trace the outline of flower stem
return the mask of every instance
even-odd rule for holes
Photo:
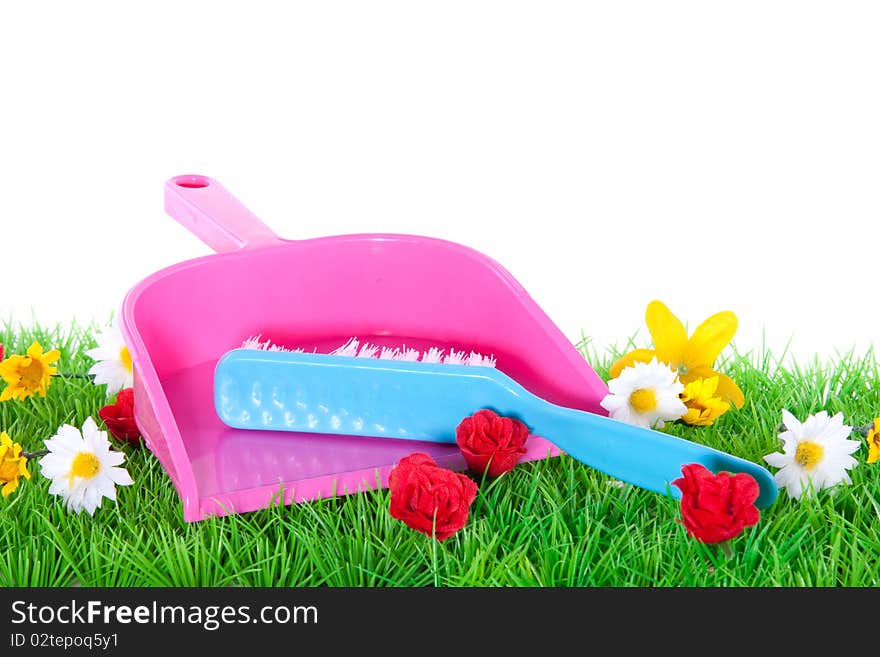
[[[92,375],[88,374],[78,373],[58,373],[54,375],[61,378],[70,379],[91,379]]]
[[[432,560],[434,583],[435,588],[439,588],[440,584],[437,560],[437,544],[438,542],[436,538],[436,508],[435,511],[432,523]]]
[[[477,500],[477,504],[474,510],[473,515],[474,517],[478,517],[483,505],[483,495],[478,495]],[[478,490],[483,490],[485,485],[489,467],[491,463],[491,458],[489,463],[486,467],[482,475],[479,486],[478,485]]]
[[[726,559],[730,559],[733,558],[734,554],[729,541],[724,541],[719,544],[720,548]]]
[[[46,455],[50,452],[47,448],[42,450],[38,450],[33,452],[22,452],[21,455],[27,459],[31,459],[41,457]]]

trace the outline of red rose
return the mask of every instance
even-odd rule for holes
[[[456,430],[456,441],[470,469],[475,472],[493,477],[498,476],[513,469],[522,454],[526,452],[524,444],[530,432],[527,426],[519,420],[507,417],[502,417],[490,410],[484,409],[461,421]]]
[[[5,349],[2,343],[0,343],[0,363],[4,359]]]
[[[422,453],[414,453],[402,459],[389,473],[390,503],[390,514],[395,518],[402,521],[411,528],[441,541],[446,539],[462,528],[467,521],[469,509],[477,494],[477,485],[466,476],[437,466],[431,457]]]
[[[118,393],[115,404],[103,406],[99,411],[99,415],[107,426],[111,434],[118,439],[126,441],[135,446],[139,445],[140,432],[135,422],[134,415],[134,393],[133,388],[125,388]]]
[[[727,541],[740,534],[746,527],[754,525],[759,521],[760,514],[754,504],[759,494],[759,486],[753,477],[744,473],[732,474],[725,472],[714,474],[700,464],[689,464],[682,467],[683,477],[671,482],[682,491],[681,505],[682,521],[688,533],[702,543],[717,543]]]

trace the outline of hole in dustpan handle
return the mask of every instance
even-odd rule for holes
[[[247,248],[279,244],[281,240],[275,233],[252,213],[222,185],[215,180],[206,176],[189,174],[172,177],[165,185],[165,209],[167,213],[218,253]]]

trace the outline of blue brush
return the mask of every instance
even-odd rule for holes
[[[698,462],[712,471],[745,472],[755,478],[761,490],[756,505],[764,509],[775,500],[778,488],[772,475],[759,465],[714,449],[660,432],[625,424],[600,415],[558,406],[537,397],[499,370],[493,368],[302,353],[234,349],[217,363],[214,386],[216,412],[224,423],[235,428],[387,437],[439,442],[455,442],[455,428],[462,419],[483,408],[521,419],[535,435],[544,437],[572,457],[611,476],[646,489],[679,497],[681,492],[669,482],[681,476],[681,466]]]

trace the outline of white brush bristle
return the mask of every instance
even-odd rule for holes
[[[428,363],[442,363],[444,350],[440,349],[436,347],[431,347],[428,351],[421,355],[421,361]]]
[[[280,352],[302,353],[305,351],[301,348],[290,348],[279,345],[272,344],[271,339],[266,339],[265,341],[261,341],[261,335],[254,336],[245,340],[240,348],[269,351]]]
[[[363,358],[373,358],[378,357],[379,347],[375,345],[370,345],[369,343],[365,343],[360,349],[356,357]]]
[[[471,351],[466,364],[471,366],[496,367],[496,360],[494,356],[485,356],[475,351]]]
[[[464,351],[457,351],[451,348],[449,354],[443,359],[443,363],[449,365],[464,365],[468,362]]]
[[[352,337],[350,340],[340,347],[330,353],[333,355],[354,357],[358,354],[359,342],[356,338]]]
[[[352,337],[344,344],[329,353],[330,355],[365,358],[374,358],[403,361],[489,367],[496,368],[496,360],[494,356],[486,356],[472,350],[469,354],[462,350],[450,349],[448,354],[444,355],[446,350],[436,347],[430,347],[427,351],[423,352],[413,348],[407,348],[404,344],[400,347],[382,347],[368,343],[361,343],[357,338]],[[242,343],[241,348],[258,350],[300,353],[305,351],[301,348],[290,348],[279,345],[273,344],[270,339],[262,340],[261,334],[249,338]]]
[[[401,349],[396,359],[404,361],[413,362],[419,361],[422,353],[418,350],[413,348],[406,348],[405,344]]]

